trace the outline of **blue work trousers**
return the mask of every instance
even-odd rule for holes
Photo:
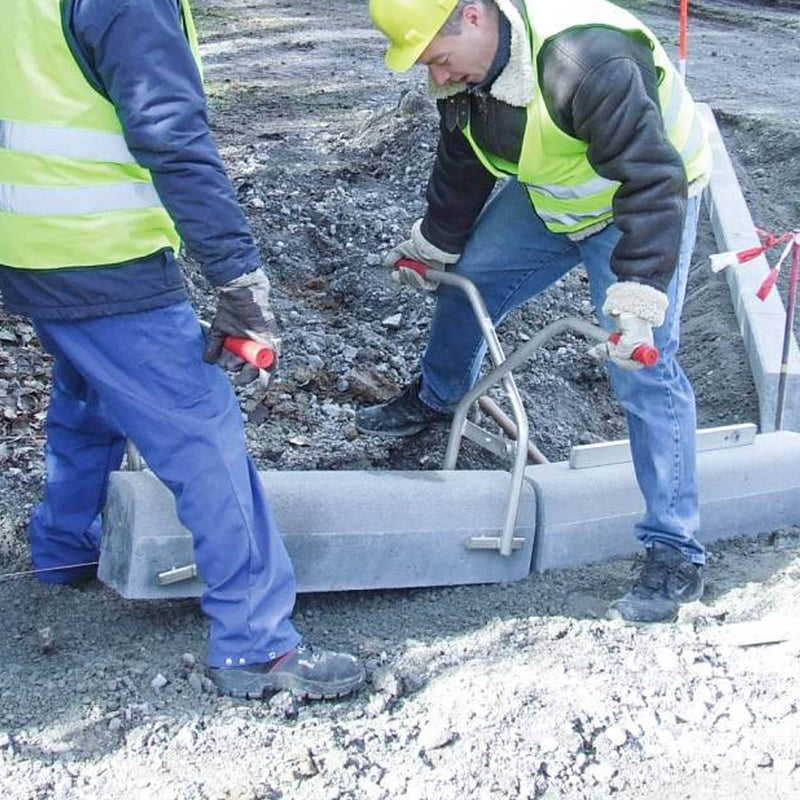
[[[39,574],[43,581],[62,582],[81,577],[81,569],[51,569],[98,559],[99,516],[103,508],[110,471],[118,469],[129,437],[152,470],[175,495],[179,520],[192,533],[198,569],[207,586],[200,604],[210,620],[208,664],[215,667],[262,663],[285,653],[301,640],[290,620],[296,598],[293,568],[273,519],[257,472],[246,451],[243,422],[237,399],[223,370],[202,361],[203,337],[191,305],[183,302],[150,311],[69,322],[33,320],[43,346],[54,358],[51,401],[48,411],[46,449],[47,478],[43,500],[32,514],[29,535],[34,568],[53,570]]]
[[[660,361],[652,368],[626,372],[609,361],[607,366],[611,384],[626,416],[636,477],[646,505],[646,513],[636,527],[636,536],[646,546],[656,541],[676,547],[695,563],[704,563],[704,549],[696,538],[699,522],[695,442],[696,420],[695,397],[691,386],[676,359],[681,314],[696,231],[700,197],[689,199],[678,263],[668,289],[669,306],[664,324],[654,330],[654,341],[660,352]],[[591,296],[599,320],[604,330],[615,331],[616,323],[601,311],[607,288],[618,279],[611,268],[611,255],[622,233],[613,224],[577,243],[564,235],[550,232],[534,212],[526,190],[516,180],[509,180],[485,207],[453,272],[471,280],[477,287],[495,324],[503,320],[510,312],[545,289],[572,268],[582,263],[589,277]],[[437,301],[428,345],[422,360],[422,401],[441,412],[452,408],[477,380],[486,345],[465,295],[457,288],[441,285],[437,291]]]

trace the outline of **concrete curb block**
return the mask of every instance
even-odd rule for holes
[[[756,292],[769,271],[769,265],[765,257],[761,256],[744,264],[728,267],[725,272],[733,303],[748,356],[759,400],[760,432],[774,431],[785,319],[785,309],[776,289],[763,303],[756,296]],[[710,183],[704,194],[717,244],[721,252],[737,251],[759,245],[754,224],[711,109],[707,104],[699,104],[700,111],[707,123],[713,152],[714,164]],[[786,430],[800,430],[800,352],[793,335],[791,345],[783,425]]]
[[[631,463],[611,465],[582,470],[570,470],[566,462],[527,467],[526,478],[535,488],[537,499],[537,520],[533,567],[535,571],[573,567],[639,551],[641,547],[633,534],[634,525],[642,518],[644,507]],[[782,431],[757,436],[752,445],[698,453],[698,470],[700,497],[700,538],[704,543],[742,535],[755,535],[800,522],[800,433]]]
[[[467,539],[501,534],[508,494],[509,474],[503,471],[294,471],[259,473],[294,567],[298,592],[309,592],[507,582],[518,580],[529,574],[535,533],[536,508],[533,488],[523,483],[516,536],[524,537],[524,544],[509,557],[501,557],[496,551],[467,549]],[[113,472],[104,517],[99,578],[127,599],[178,598],[200,596],[204,585],[198,577],[161,586],[157,574],[194,563],[192,535],[179,522],[172,494],[151,472]]]

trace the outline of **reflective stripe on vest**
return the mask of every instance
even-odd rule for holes
[[[161,206],[159,198],[152,184],[146,182],[134,183],[111,184],[99,186],[84,186],[71,188],[26,186],[0,183],[0,211],[23,215],[49,217],[70,217],[107,212],[126,211]]]
[[[11,121],[0,119],[0,148],[25,153],[48,156],[56,156],[84,160],[135,164],[136,162],[121,134],[85,129],[73,129],[65,130],[56,126]]]
[[[56,0],[0,0],[0,76],[0,218],[0,264],[21,269],[46,270],[133,262],[166,249],[178,250],[180,242],[174,223],[160,201],[149,172],[137,163],[125,141],[121,123],[113,104],[93,87],[74,56],[61,15],[64,5]],[[181,25],[202,77],[198,44],[188,0],[176,0],[176,25]]]
[[[599,176],[587,159],[588,144],[561,131],[550,116],[538,84],[533,98],[527,108],[527,121],[518,164],[510,164],[482,151],[472,137],[469,123],[462,129],[478,158],[491,173],[499,177],[514,175],[527,188],[536,212],[551,231],[559,233],[576,233],[613,216],[612,201],[620,183]],[[655,36],[628,12],[603,0],[573,0],[568,4],[543,4],[528,0],[514,0],[528,31],[534,65],[543,43],[553,36],[572,27],[603,25],[643,37],[652,49],[654,62],[659,75],[659,99],[666,136],[684,161],[688,182],[703,179],[711,169],[711,153],[704,124],[681,80]]]

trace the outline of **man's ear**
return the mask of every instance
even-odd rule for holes
[[[467,5],[462,12],[462,22],[472,27],[481,27],[487,15],[484,6],[478,2]]]

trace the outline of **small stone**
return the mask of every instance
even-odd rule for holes
[[[773,759],[770,753],[766,752],[761,752],[757,757],[756,761],[756,765],[760,768],[768,768],[773,766]]]
[[[293,775],[298,778],[309,778],[319,774],[319,769],[314,759],[313,754],[310,750],[305,750],[297,753],[290,757]]]
[[[391,703],[391,698],[387,695],[383,693],[374,693],[369,698],[367,705],[367,712],[369,716],[376,717],[385,712]]]
[[[621,747],[627,742],[627,732],[623,727],[617,724],[615,724],[606,729],[605,733],[613,747]]]
[[[397,313],[383,319],[381,324],[392,330],[396,330],[400,328],[402,319],[402,313]]]
[[[452,742],[456,739],[456,735],[447,722],[443,720],[436,720],[426,725],[420,732],[418,740],[422,748],[426,750],[432,750],[444,747]]]
[[[402,696],[403,691],[402,682],[394,672],[386,668],[379,668],[373,673],[372,680],[372,684],[376,691],[387,694],[393,698],[398,698]]]
[[[269,706],[272,714],[280,718],[291,719],[297,717],[299,704],[296,697],[290,691],[281,691],[272,696],[269,701]]]
[[[585,774],[599,784],[608,784],[612,779],[616,771],[613,766],[604,762],[592,764],[586,769]]]
[[[9,734],[4,731],[0,731],[0,751],[12,747],[12,740]]]
[[[669,671],[677,669],[680,665],[680,660],[674,651],[668,648],[663,647],[657,649],[655,652],[655,658],[660,669],[664,671]]]
[[[159,673],[152,679],[151,683],[151,687],[155,690],[159,690],[165,687],[169,683],[168,679]]]
[[[122,720],[118,717],[114,717],[109,721],[108,726],[109,731],[114,732],[118,732],[122,727]]]
[[[197,661],[195,655],[187,652],[182,655],[181,660],[181,665],[184,670],[189,671],[194,669]]]
[[[197,672],[193,671],[188,676],[187,680],[190,686],[195,692],[199,694],[203,692],[203,685],[201,676]]]
[[[39,652],[45,655],[50,655],[54,653],[57,648],[52,635],[51,627],[45,627],[38,630],[38,646]]]

